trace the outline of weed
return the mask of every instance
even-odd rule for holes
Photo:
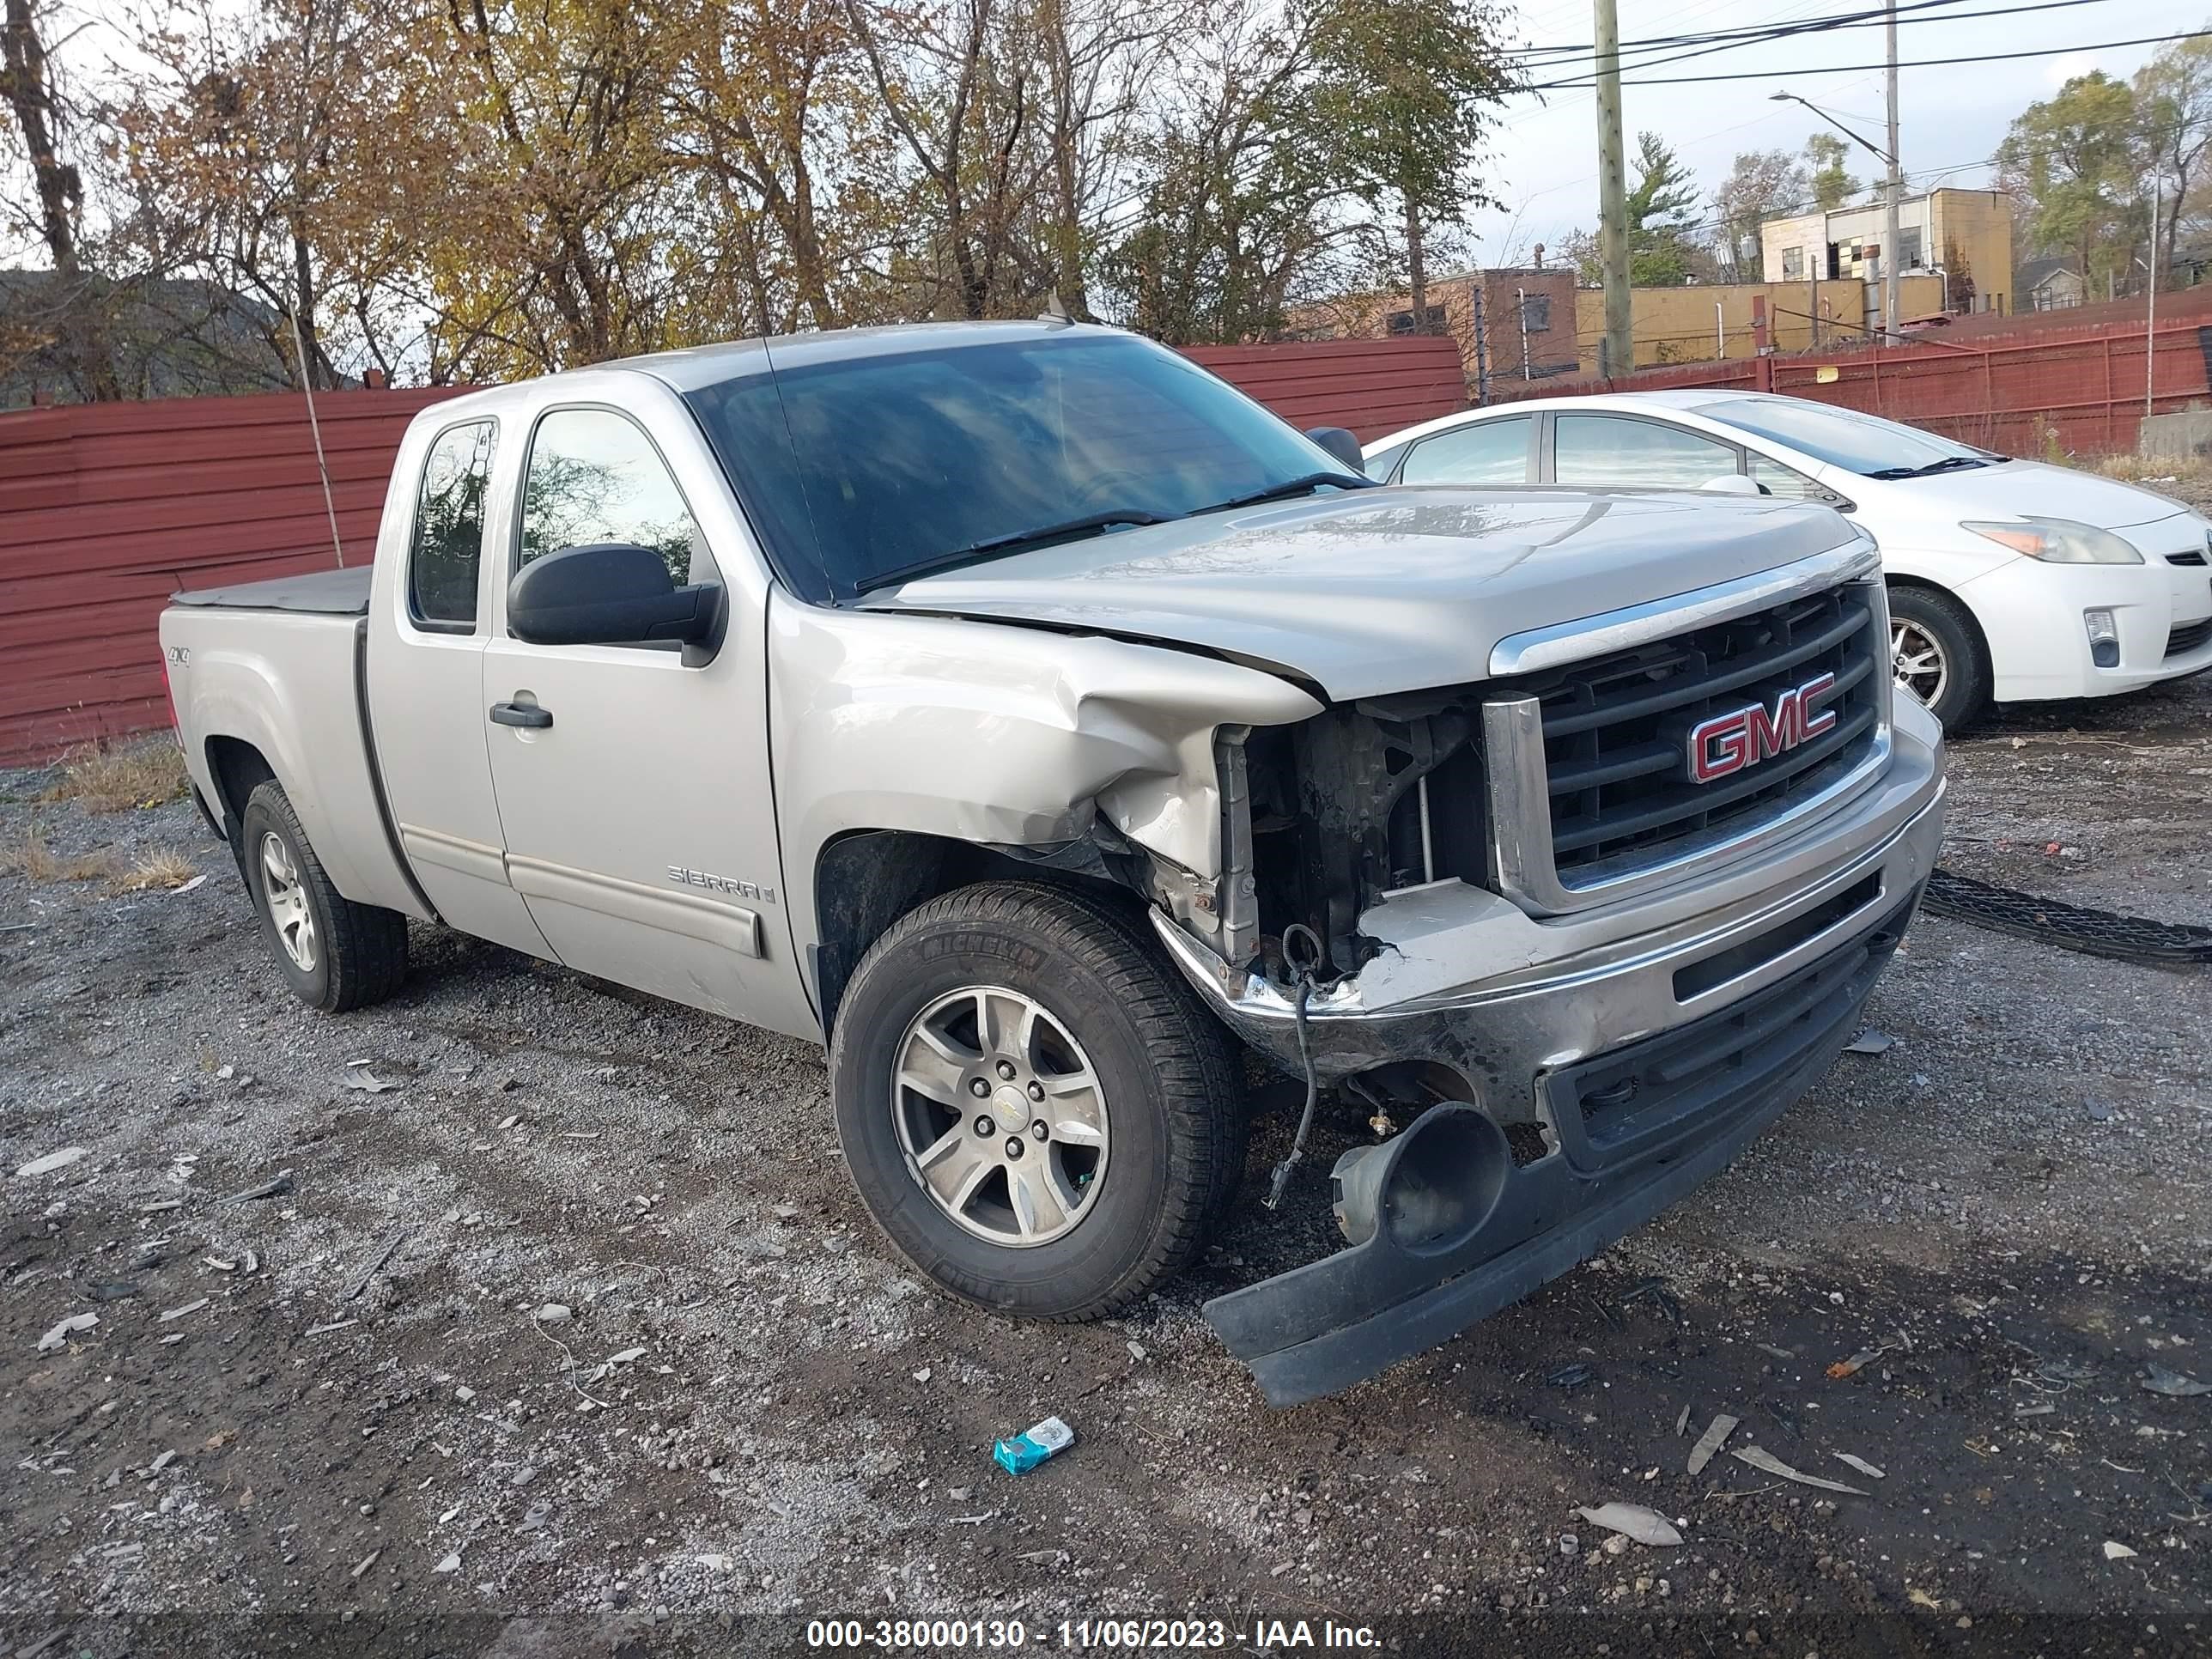
[[[2212,485],[2212,458],[2202,457],[2150,459],[2130,453],[2101,456],[2090,465],[2105,476],[2124,482],[2146,483],[2158,489],[2178,483]]]
[[[181,750],[173,736],[164,735],[125,744],[101,743],[73,751],[61,764],[61,777],[43,797],[49,801],[77,801],[94,812],[115,812],[158,805],[183,796],[188,782]]]
[[[34,823],[15,846],[0,849],[0,873],[19,873],[37,883],[82,881],[111,875],[114,868],[112,849],[102,848],[89,854],[66,858],[57,856],[47,844],[43,827]]]
[[[191,878],[198,872],[190,860],[174,848],[155,848],[138,855],[130,866],[109,876],[108,890],[117,893],[173,888]]]

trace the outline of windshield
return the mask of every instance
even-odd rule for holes
[[[812,601],[845,599],[903,574],[1018,550],[1025,538],[1110,533],[1120,525],[1163,521],[1274,489],[1316,489],[1315,475],[1346,476],[1342,464],[1247,398],[1176,354],[1132,336],[1058,333],[1012,341],[907,350],[778,368],[708,386],[686,396],[786,581]]]
[[[2001,461],[2006,458],[1906,425],[1845,409],[1792,398],[1732,399],[1697,405],[1696,413],[1789,447],[1826,463],[1863,477],[1881,477]]]

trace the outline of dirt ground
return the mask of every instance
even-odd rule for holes
[[[231,1652],[598,1654],[805,1650],[810,1619],[975,1620],[967,1645],[1130,1646],[1115,1617],[1200,1621],[1161,1638],[1276,1652],[1334,1622],[1407,1653],[2212,1653],[2212,1399],[2148,1390],[2147,1367],[2212,1380],[2211,975],[2122,965],[1924,918],[1871,1005],[1887,1052],[1845,1057],[1735,1168],[1620,1246],[1439,1350],[1335,1400],[1273,1413],[1200,1322],[1200,1300],[1329,1247],[1322,1173],[1363,1126],[1338,1109],[1285,1217],[1256,1202],[1290,1127],[1280,1101],[1262,1118],[1233,1219],[1209,1261],[1130,1319],[1076,1329],[1024,1327],[939,1301],[890,1262],[843,1177],[818,1053],[452,936],[416,930],[413,977],[392,1004],[346,1018],[312,1015],[284,995],[228,860],[184,803],[106,815],[40,799],[52,773],[0,774],[0,848],[40,829],[52,854],[181,849],[209,879],[182,891],[0,875],[0,1655]],[[2212,678],[2124,701],[2021,711],[1954,743],[1952,868],[2051,895],[2173,920],[2212,921]],[[1056,1413],[1078,1431],[1076,1448],[1019,1480],[992,1466],[992,1439]],[[1677,1522],[1679,1547],[1614,1542],[1578,1506],[1648,1504]],[[1752,1445],[1860,1495],[1796,1485],[1729,1455]],[[1741,1419],[1725,1450],[1694,1477],[1685,1460],[1717,1413]],[[48,1174],[18,1168],[73,1146],[84,1156]]]

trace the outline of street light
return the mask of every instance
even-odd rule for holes
[[[1895,147],[1894,102],[1890,129],[1893,149],[1885,150],[1802,97],[1785,91],[1771,93],[1769,100],[1796,102],[1884,162],[1885,228],[1882,257],[1884,336],[1894,332],[1899,321],[1899,200],[1902,174]]]

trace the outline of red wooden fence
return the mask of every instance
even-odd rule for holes
[[[326,568],[334,555],[302,399],[290,394],[0,412],[0,762],[21,762],[85,739],[149,728],[167,719],[153,625],[167,595],[178,589]],[[1610,389],[1700,386],[1785,392],[1905,419],[2014,453],[2037,453],[2050,434],[2070,451],[2130,447],[2142,413],[2146,364],[2160,411],[2206,397],[2212,337],[2212,289],[2162,299],[2154,349],[2136,320],[2020,319],[2019,330],[1883,349],[1676,366],[1629,376]],[[1444,337],[1194,348],[1188,354],[1299,426],[1343,424],[1365,440],[1466,405],[1457,346]],[[318,404],[347,561],[371,557],[390,460],[410,416],[451,391],[326,394]],[[1609,389],[1604,381],[1550,382],[1542,394]]]
[[[2156,329],[2148,331],[2139,301],[2131,316],[2075,324],[2063,312],[2012,319],[2013,327],[1999,330],[1992,318],[1952,342],[1944,330],[1908,344],[1667,366],[1608,380],[1595,378],[1550,382],[1516,397],[1681,388],[1775,392],[1838,404],[1919,425],[1979,446],[2032,459],[2053,444],[2068,453],[2107,453],[2133,449],[2145,410],[2146,374],[2154,413],[2176,410],[2212,392],[2212,287],[2160,296]]]
[[[0,764],[41,757],[77,742],[159,726],[169,718],[154,631],[158,613],[172,592],[329,568],[335,556],[303,399],[287,394],[42,409],[0,414]],[[1194,349],[1189,355],[1299,425],[1346,424],[1364,438],[1467,406],[1456,346],[1447,338]],[[453,391],[326,393],[317,403],[347,562],[371,558],[392,459],[411,416]]]
[[[330,567],[336,556],[302,398],[283,394],[70,406],[0,413],[0,761],[19,761],[88,738],[145,729],[168,719],[155,636],[155,618],[172,592]],[[317,402],[342,543],[348,562],[371,559],[392,454],[411,416],[451,391],[325,393]]]
[[[1186,348],[1185,354],[1302,429],[1324,425],[1347,427],[1364,443],[1416,422],[1460,410],[1468,406],[1465,370],[1456,342],[1447,336],[1423,336],[1378,340],[1347,340]]]

